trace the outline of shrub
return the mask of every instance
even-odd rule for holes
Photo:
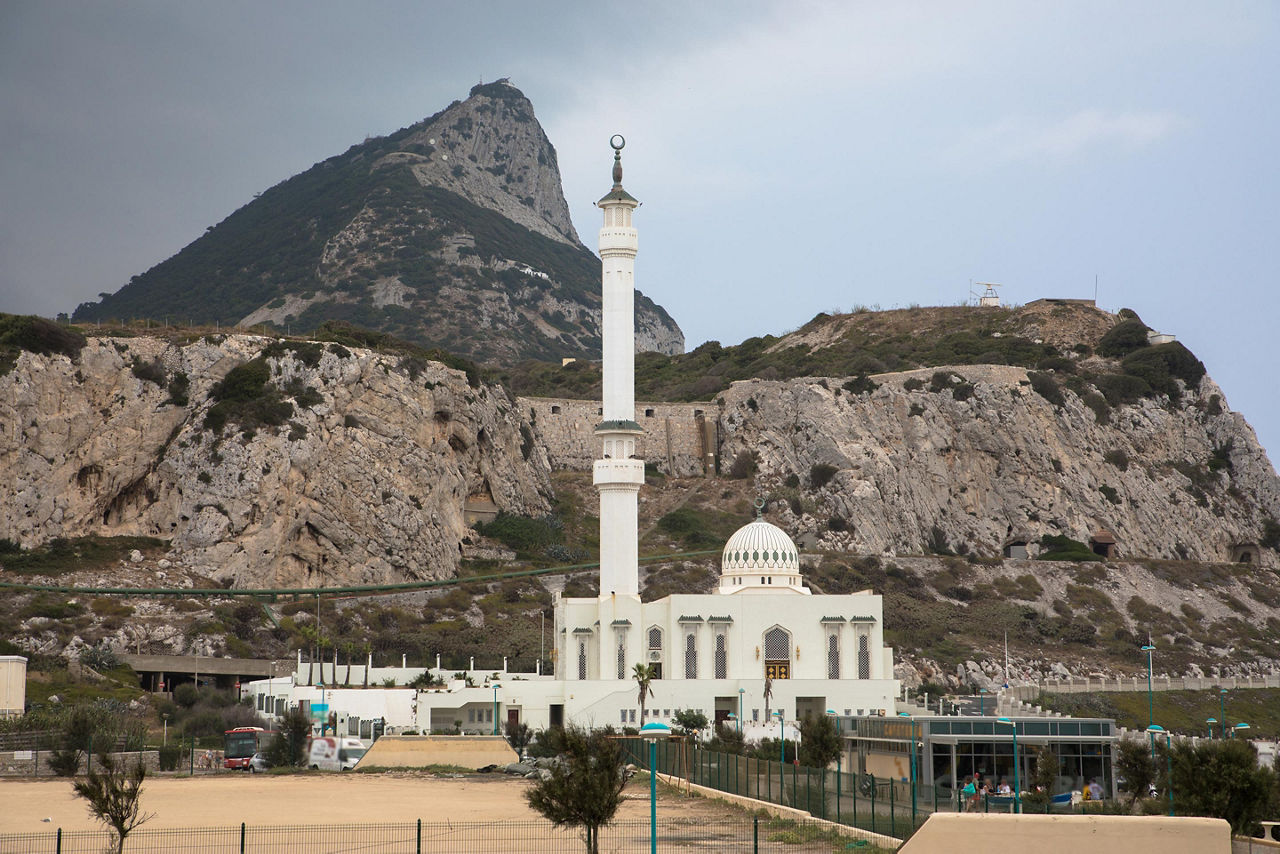
[[[270,368],[261,356],[232,369],[224,378],[211,389],[210,396],[216,402],[205,415],[204,428],[219,433],[228,421],[234,421],[248,432],[259,426],[281,426],[294,412],[293,404],[282,399],[278,390],[270,381]]]
[[[1102,561],[1101,557],[1093,553],[1091,549],[1084,543],[1062,535],[1043,535],[1040,540],[1040,544],[1043,550],[1038,557],[1039,560],[1066,561]]]
[[[166,403],[178,406],[187,406],[189,402],[189,393],[190,381],[187,373],[175,372],[168,385],[169,397]]]
[[[1229,438],[1226,442],[1214,445],[1209,459],[1207,464],[1209,471],[1214,472],[1222,470],[1231,471],[1233,467],[1231,456],[1233,449],[1234,441]]]
[[[758,469],[758,462],[756,452],[748,450],[742,450],[735,457],[728,473],[731,479],[746,479],[754,476]]]
[[[1138,350],[1149,346],[1147,336],[1149,328],[1135,317],[1118,323],[1102,336],[1097,347],[1097,354],[1108,357],[1123,357]]]
[[[1262,534],[1259,540],[1259,544],[1264,547],[1269,548],[1276,551],[1280,551],[1280,523],[1273,518],[1268,517],[1263,520],[1262,525]]]
[[[918,390],[924,387],[924,381],[916,377],[911,377],[904,381],[903,386],[904,390],[909,392]]]
[[[1027,374],[1029,380],[1034,391],[1055,406],[1062,407],[1065,403],[1062,391],[1057,381],[1051,374],[1032,371]]]
[[[563,541],[563,526],[559,519],[553,516],[536,518],[500,513],[492,522],[486,523],[477,522],[474,527],[481,534],[496,539],[526,558],[539,554],[549,546]]]
[[[82,651],[79,658],[80,663],[98,672],[113,670],[121,665],[121,661],[115,651],[104,644],[100,644]]]
[[[1099,491],[1113,504],[1117,505],[1121,503],[1121,500],[1116,489],[1108,485],[1105,484],[1099,487]]]
[[[1110,407],[1106,397],[1094,391],[1087,391],[1082,397],[1082,401],[1094,412],[1096,423],[1104,425],[1110,423]]]
[[[1135,402],[1151,394],[1151,386],[1141,377],[1125,374],[1105,374],[1095,377],[1093,381],[1098,390],[1103,394],[1107,403],[1113,406]]]
[[[879,388],[879,384],[871,380],[864,373],[843,384],[843,388],[853,394],[861,394],[873,392]]]
[[[163,365],[158,358],[145,362],[135,357],[132,363],[131,369],[134,376],[141,380],[152,383],[163,389],[166,385],[166,373]]]
[[[1116,467],[1122,471],[1126,471],[1130,462],[1125,451],[1118,449],[1114,449],[1104,453],[1103,457],[1104,461]]]
[[[1051,356],[1040,360],[1036,366],[1037,370],[1042,371],[1053,371],[1063,373],[1074,373],[1076,366],[1074,361],[1068,357],[1060,356]]]
[[[810,473],[810,480],[811,488],[816,489],[820,488],[830,482],[830,481],[839,470],[834,466],[826,463],[818,463],[811,466]]]
[[[1153,391],[1166,394],[1173,400],[1180,399],[1181,392],[1175,380],[1180,380],[1189,388],[1197,388],[1205,373],[1204,365],[1179,342],[1172,342],[1133,352],[1124,358],[1122,366],[1125,373],[1146,381]]]

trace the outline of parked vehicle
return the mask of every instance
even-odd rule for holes
[[[367,750],[364,745],[358,738],[331,736],[312,738],[307,766],[317,770],[348,770],[353,769]]]
[[[264,751],[270,742],[279,733],[259,727],[237,727],[224,732],[223,766],[228,769],[239,770],[249,770],[251,757],[256,753]]]
[[[261,752],[253,754],[250,759],[248,768],[251,773],[261,773],[266,771],[272,766]]]

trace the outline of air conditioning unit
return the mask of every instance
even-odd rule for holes
[[[649,650],[649,660],[652,662],[660,662],[662,658],[662,654],[660,650]]]

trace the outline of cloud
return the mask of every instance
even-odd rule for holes
[[[1105,150],[1131,152],[1147,147],[1177,132],[1186,124],[1185,120],[1171,112],[1135,112],[1110,114],[1096,109],[1086,109],[1056,120],[1023,116],[1012,116],[966,133],[951,150],[949,159],[971,162],[1017,160],[1069,159],[1088,151]]]

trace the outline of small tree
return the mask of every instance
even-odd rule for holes
[[[647,701],[653,694],[651,683],[657,676],[656,668],[652,665],[640,663],[634,665],[633,678],[638,684],[638,703],[640,707],[642,726],[645,720]]]
[[[1258,821],[1269,814],[1275,801],[1277,780],[1274,770],[1258,766],[1257,752],[1252,744],[1242,739],[1229,739],[1193,744],[1188,741],[1175,741],[1171,754],[1174,798],[1178,814],[1215,817],[1227,820],[1236,834],[1250,834]]]
[[[512,748],[516,750],[518,755],[522,758],[524,757],[524,748],[528,746],[533,737],[533,732],[527,723],[521,722],[514,726],[506,725],[505,730],[506,738]]]
[[[714,735],[708,743],[709,749],[727,753],[740,754],[744,752],[745,742],[743,734],[738,728],[721,722],[716,725]]]
[[[695,736],[707,727],[709,722],[705,714],[699,711],[691,709],[678,710],[674,717],[674,721],[681,734],[687,737]]]
[[[1145,740],[1129,738],[1121,740],[1118,745],[1118,751],[1115,761],[1117,775],[1123,779],[1129,799],[1131,809],[1140,798],[1148,797],[1149,790],[1156,780],[1157,770],[1149,742]]]
[[[86,800],[91,814],[110,828],[114,836],[113,843],[117,854],[123,852],[126,838],[131,831],[154,816],[140,811],[141,788],[147,772],[140,759],[130,768],[122,761],[105,753],[99,756],[100,768],[90,768],[87,779],[73,783],[73,794]]]
[[[300,708],[294,707],[282,719],[278,729],[279,735],[267,746],[266,755],[268,763],[274,767],[299,767],[305,764],[307,740],[311,733],[311,720]]]
[[[620,742],[599,731],[588,731],[574,726],[561,730],[548,730],[562,760],[550,769],[550,777],[540,781],[525,794],[531,807],[557,826],[582,827],[588,854],[599,854],[598,830],[612,820],[621,804],[625,777],[625,754]]]
[[[841,740],[832,717],[826,715],[806,716],[800,726],[801,737],[798,758],[801,765],[816,768],[827,768],[841,753]]]
[[[1036,758],[1032,773],[1032,778],[1027,786],[1028,792],[1022,796],[1023,805],[1033,810],[1047,809],[1053,794],[1052,789],[1060,772],[1060,760],[1057,754],[1045,745],[1036,751]]]

